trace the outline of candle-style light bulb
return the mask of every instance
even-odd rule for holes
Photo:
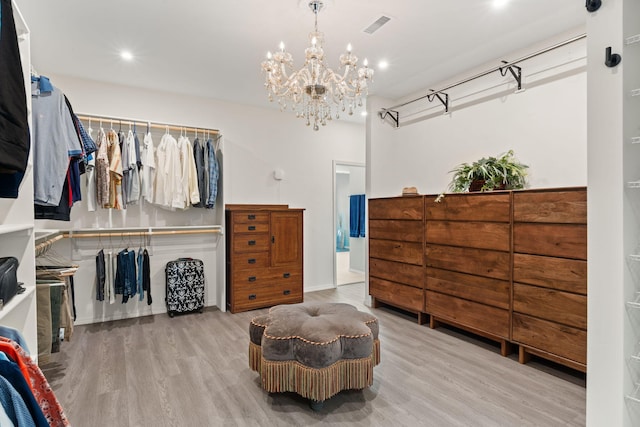
[[[267,59],[270,60],[272,59],[272,54],[269,50],[267,53]]]
[[[366,57],[363,61],[363,64],[366,68],[368,65],[368,61]]]
[[[347,52],[350,53],[352,52],[352,45],[349,43],[347,46]]]
[[[313,37],[311,41],[313,47],[315,47],[317,42],[317,38],[315,37]]]
[[[282,53],[283,52],[284,52],[285,47],[284,42],[281,41],[279,45],[279,47]]]

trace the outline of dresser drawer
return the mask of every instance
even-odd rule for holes
[[[587,261],[533,255],[519,254],[514,254],[514,269],[513,274],[515,282],[530,284],[548,288],[557,289],[583,295],[587,295]]]
[[[423,197],[417,196],[403,197],[383,199],[369,199],[368,214],[370,219],[388,219],[411,220],[422,220],[424,216],[424,204]]]
[[[424,291],[421,289],[374,277],[370,277],[369,282],[369,292],[371,296],[381,301],[395,306],[400,307],[416,312],[424,312]]]
[[[371,276],[395,282],[398,282],[421,289],[424,289],[424,269],[420,266],[396,262],[370,258],[369,263],[369,272]]]
[[[514,313],[512,317],[513,321],[513,341],[522,344],[586,365],[586,354],[587,332],[584,330],[563,325],[557,323],[539,319],[522,314]]]
[[[262,252],[251,252],[238,254],[233,257],[233,271],[245,270],[258,269],[269,267],[269,254],[266,250]]]
[[[236,287],[233,292],[233,300],[236,311],[250,310],[256,308],[287,303],[295,303],[302,302],[303,298],[302,286],[301,283],[294,286],[290,286],[286,284],[269,285],[241,286]]]
[[[509,252],[504,252],[480,249],[455,247],[436,245],[426,245],[426,252],[427,266],[437,268],[504,280],[510,280],[511,276],[511,260]]]
[[[422,266],[423,262],[423,248],[422,243],[406,242],[386,240],[369,239],[369,253],[371,257]]]
[[[529,223],[516,223],[514,226],[514,252],[529,254],[540,255],[586,260],[587,254],[587,226],[578,224],[551,224]]]
[[[269,223],[251,222],[246,223],[234,223],[233,228],[233,234],[246,233],[269,233]]]
[[[510,225],[506,223],[480,222],[474,221],[465,222],[453,221],[437,221],[428,221],[426,227],[426,243],[432,243],[453,246],[467,247],[505,251],[510,251]]]
[[[252,252],[265,251],[269,250],[270,243],[269,234],[249,234],[241,234],[233,236],[233,252],[238,253]]]
[[[268,284],[302,283],[302,271],[298,266],[291,269],[279,268],[271,268],[235,271],[233,273],[233,286],[252,286]]]
[[[426,289],[444,294],[450,295],[485,304],[508,310],[510,306],[510,283],[506,280],[501,280],[432,268],[426,268]]]
[[[369,222],[369,239],[380,239],[422,243],[424,230],[422,221],[390,220],[377,220],[371,219]]]
[[[582,189],[575,191],[558,191],[536,192],[514,192],[514,221],[519,222],[571,223],[583,224],[587,224],[587,197],[586,190]]]
[[[471,221],[510,222],[511,210],[510,193],[499,194],[477,193],[466,193],[464,194],[448,194],[438,203],[435,202],[435,197],[425,197],[425,212],[427,220],[444,220]]]
[[[493,335],[500,338],[509,339],[509,311],[497,308],[455,297],[434,292],[427,290],[425,306],[427,313],[445,322],[448,320],[456,325],[467,327]]]
[[[552,321],[577,328],[586,330],[587,326],[587,297],[583,295],[578,295],[551,289],[513,283],[513,311],[530,315],[539,318]]]
[[[237,223],[269,223],[269,212],[233,212],[233,220],[234,224]]]

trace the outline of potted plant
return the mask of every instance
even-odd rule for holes
[[[507,189],[521,189],[525,187],[528,166],[519,162],[514,156],[513,149],[497,157],[482,158],[470,164],[466,163],[461,164],[449,172],[454,174],[452,179],[448,186],[448,191],[455,193],[481,191],[487,191]],[[444,197],[442,193],[439,198]]]

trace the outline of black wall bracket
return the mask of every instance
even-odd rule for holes
[[[384,120],[388,117],[392,119],[393,122],[395,123],[395,127],[398,128],[399,126],[399,112],[394,110],[383,110],[378,113],[381,119]]]
[[[610,68],[616,67],[621,61],[621,57],[619,54],[613,53],[612,54],[612,50],[611,46],[606,48],[605,57],[605,65]]]
[[[586,4],[585,6],[588,12],[594,12],[596,11],[600,8],[602,4],[601,0],[586,0]]]
[[[507,71],[511,72],[512,75],[516,81],[517,85],[517,90],[521,90],[522,88],[522,78],[521,67],[519,67],[515,65],[511,65],[504,67],[500,67],[499,70],[502,76],[506,76]],[[506,60],[501,62],[507,64]]]
[[[433,93],[427,95],[427,98],[429,102],[433,102],[436,97],[442,104],[445,108],[445,113],[449,113],[449,96],[447,93],[439,92],[435,92],[431,90]]]

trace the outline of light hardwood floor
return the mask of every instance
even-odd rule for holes
[[[363,391],[345,391],[327,401],[321,412],[312,412],[306,400],[294,394],[268,394],[261,389],[258,375],[248,368],[248,326],[250,319],[266,310],[235,314],[223,313],[216,309],[172,318],[162,315],[76,327],[72,341],[63,343],[61,352],[42,368],[74,427],[119,426],[308,426],[312,425],[395,426],[580,426],[585,424],[585,381],[581,374],[567,372],[539,361],[520,366],[515,355],[500,357],[498,346],[445,327],[434,330],[416,323],[415,319],[387,308],[369,309],[363,305],[364,283],[323,291],[305,294],[305,301],[339,301],[354,304],[361,310],[373,312],[380,320],[381,364],[374,368],[374,385]]]

